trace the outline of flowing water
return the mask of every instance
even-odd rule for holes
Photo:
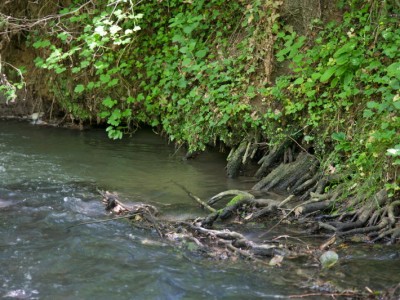
[[[242,180],[230,180],[225,177],[225,156],[218,153],[204,153],[195,160],[182,161],[182,154],[148,129],[140,131],[131,138],[120,141],[110,141],[102,130],[80,132],[63,129],[40,127],[13,121],[0,121],[0,297],[7,299],[263,299],[284,298],[291,294],[301,294],[309,279],[318,277],[328,281],[333,278],[345,288],[382,288],[400,281],[400,252],[397,247],[383,250],[362,246],[351,252],[341,253],[341,264],[334,271],[321,274],[318,267],[298,265],[297,269],[260,267],[245,261],[216,261],[197,256],[159,239],[156,233],[131,227],[127,222],[117,220],[103,223],[96,223],[67,229],[69,225],[108,218],[96,189],[117,191],[122,200],[148,202],[157,205],[170,218],[186,218],[204,214],[176,183],[183,185],[193,193],[204,199],[226,189],[247,189],[253,184]]]

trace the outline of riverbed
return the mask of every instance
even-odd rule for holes
[[[184,186],[203,200],[227,189],[249,189],[254,183],[249,178],[229,179],[225,176],[225,154],[211,151],[202,154],[194,160],[184,160],[184,151],[173,146],[149,129],[140,130],[132,136],[118,141],[109,140],[102,129],[80,131],[32,125],[25,122],[0,120],[0,237],[0,297],[13,299],[279,299],[314,291],[309,280],[322,283],[314,289],[319,292],[331,283],[343,289],[383,289],[400,282],[400,250],[398,246],[387,246],[359,244],[339,249],[339,264],[330,270],[321,270],[317,261],[311,264],[300,261],[278,267],[261,267],[247,261],[214,260],[197,255],[160,239],[155,232],[138,229],[121,220],[90,224],[68,229],[70,225],[109,218],[102,204],[98,189],[116,192],[126,202],[147,202],[161,208],[162,213],[170,218],[184,219],[206,214],[176,183]],[[296,233],[295,229],[287,229],[281,234]],[[262,231],[265,224],[260,224],[258,231]]]

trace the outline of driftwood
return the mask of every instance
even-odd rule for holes
[[[161,238],[166,239],[175,243],[194,243],[199,252],[220,259],[224,259],[237,256],[261,262],[262,259],[271,258],[279,256],[280,263],[285,256],[294,257],[305,254],[300,251],[294,252],[288,249],[293,246],[275,241],[261,243],[257,243],[248,239],[242,234],[238,232],[225,229],[220,230],[207,228],[203,226],[204,219],[189,220],[182,222],[176,222],[163,219],[153,214],[159,211],[151,205],[140,203],[135,203],[128,205],[119,200],[117,193],[101,192],[106,210],[118,215],[115,219],[123,218],[125,215],[129,221],[136,226],[140,224],[139,228],[155,229]],[[244,203],[247,201],[255,206],[263,207],[263,209],[269,208],[274,203],[277,208],[278,201],[266,199],[256,199],[245,198],[238,202]],[[210,215],[220,216],[218,211]]]

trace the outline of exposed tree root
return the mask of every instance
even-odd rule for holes
[[[345,191],[344,185],[340,184],[329,193],[323,194],[311,191],[321,186],[325,186],[332,180],[336,182],[340,180],[341,176],[328,176],[322,177],[314,171],[312,178],[310,173],[303,175],[310,179],[302,181],[292,192],[302,190],[308,192],[309,199],[305,200],[292,194],[281,202],[267,199],[256,199],[253,191],[247,192],[231,190],[220,193],[211,198],[208,202],[211,206],[226,196],[234,196],[230,202],[222,209],[204,219],[202,225],[209,228],[218,220],[222,221],[235,216],[243,222],[264,218],[268,216],[277,217],[279,209],[283,212],[283,216],[268,232],[287,219],[294,220],[302,216],[314,215],[319,219],[316,224],[318,229],[335,232],[337,236],[343,238],[361,234],[368,235],[374,242],[389,236],[391,244],[399,241],[400,233],[399,224],[400,208],[400,200],[389,199],[385,190],[381,190],[370,199],[366,199],[361,194],[347,202],[347,206],[337,201]],[[288,186],[288,182],[292,182],[292,174],[287,170],[294,170],[294,166],[310,166],[309,172],[313,168],[312,160],[307,160],[307,155],[304,155],[291,164],[280,166],[266,177],[262,184],[254,186],[259,187],[266,183],[266,190],[273,186],[278,187]],[[336,210],[336,215],[327,215],[322,213],[331,211]],[[347,213],[348,207],[359,208]],[[284,175],[274,179],[271,174]],[[318,178],[325,183],[320,185]],[[277,172],[278,168],[282,173]]]
[[[262,164],[258,170],[255,175],[255,177],[260,178],[261,178],[266,175],[268,171],[275,162],[281,157],[284,152],[284,151],[288,144],[288,142],[286,142],[282,143],[282,144],[271,149],[269,153],[259,160],[258,164]]]
[[[295,161],[291,163],[285,164],[280,165],[265,177],[256,184],[253,188],[255,190],[261,190],[268,191],[273,189],[280,191],[287,191],[291,189],[301,177],[305,176],[311,170],[315,168],[315,166],[318,162],[315,157],[305,152],[301,152],[297,157]]]
[[[244,155],[246,151],[247,147],[249,143],[246,139],[240,143],[240,144],[236,149],[232,151],[228,158],[227,167],[227,176],[230,178],[234,178],[238,176],[242,162],[242,158]]]
[[[239,190],[229,190],[220,193],[210,198],[207,202],[209,205],[213,205],[219,201],[220,200],[227,196],[236,196],[241,195],[245,196],[249,198],[253,198],[255,197],[251,194],[247,192]]]

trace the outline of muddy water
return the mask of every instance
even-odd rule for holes
[[[317,266],[299,261],[281,268],[261,268],[246,262],[212,261],[180,249],[159,239],[156,233],[133,228],[120,220],[65,229],[73,224],[107,218],[96,188],[119,192],[121,199],[128,201],[143,201],[158,205],[170,217],[178,218],[199,215],[203,213],[174,182],[180,183],[203,199],[228,188],[247,189],[253,184],[242,180],[225,179],[225,156],[218,153],[207,153],[192,161],[181,160],[182,154],[151,131],[141,130],[132,138],[121,141],[109,141],[102,130],[83,132],[33,126],[29,124],[11,121],[0,121],[0,297],[14,299],[272,299],[308,292],[301,287],[310,287],[310,277],[325,282],[333,281],[342,288],[383,288],[400,281],[400,250],[396,248],[375,248],[371,246],[362,246],[340,253],[341,263],[331,271],[321,271]]]

